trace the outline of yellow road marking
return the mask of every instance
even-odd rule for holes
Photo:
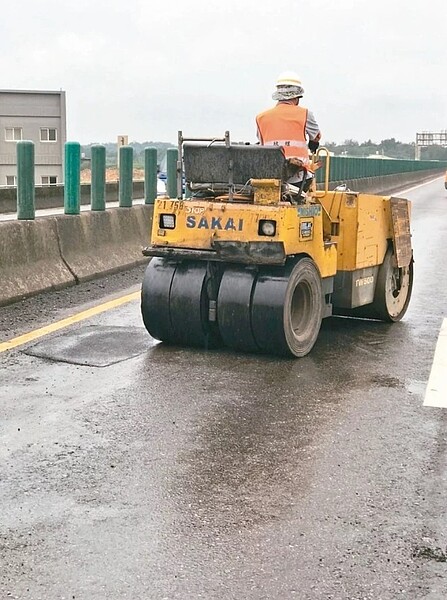
[[[5,342],[0,343],[0,353],[17,347],[41,337],[54,332],[71,325],[122,305],[139,298],[140,296],[140,290],[93,307],[64,319],[43,327],[17,337]]]

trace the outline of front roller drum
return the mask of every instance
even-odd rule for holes
[[[261,270],[257,280],[252,300],[251,319],[254,337],[258,346],[265,352],[280,355],[302,357],[308,354],[314,345],[318,336],[321,324],[323,312],[323,297],[321,277],[315,262],[310,258],[305,256],[281,269],[269,269]]]
[[[179,264],[173,278],[170,292],[169,303],[170,319],[174,334],[174,342],[181,345],[195,346],[208,348],[219,346],[220,339],[216,323],[209,320],[209,300],[207,288],[208,278],[208,268],[206,262],[183,261]]]
[[[254,337],[251,324],[251,309],[252,297],[258,271],[254,268],[250,268],[242,266],[228,266],[224,272],[220,284],[217,305],[219,329],[224,345],[235,350],[250,352],[260,351]]]
[[[142,301],[141,306],[143,321],[150,335],[156,339],[172,344],[207,347],[215,346],[218,342],[219,338],[216,325],[209,322],[209,302],[206,288],[207,280],[207,264],[189,261],[179,262],[171,262],[162,258],[153,258],[147,267],[142,286]]]
[[[144,324],[147,330],[152,337],[159,340],[167,342],[174,342],[175,337],[170,318],[169,303],[171,285],[177,267],[177,263],[171,263],[162,258],[153,257],[146,268],[142,284],[141,297],[141,311]]]

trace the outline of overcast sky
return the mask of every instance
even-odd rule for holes
[[[295,70],[301,77],[306,93],[301,103],[313,111],[323,133],[323,141],[341,142],[347,138],[378,141],[392,137],[404,142],[414,141],[416,131],[438,131],[447,129],[447,0],[276,0],[38,0],[18,0],[2,3],[0,34],[0,69],[3,89],[66,90],[68,138],[82,143],[115,141],[118,134],[127,134],[130,141],[164,141],[176,143],[179,128],[189,137],[222,135],[228,129],[234,141],[255,141],[255,114],[274,104],[271,97],[277,75],[284,70]]]

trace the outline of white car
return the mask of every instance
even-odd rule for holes
[[[166,182],[159,178],[157,178],[157,195],[165,195],[166,191]]]

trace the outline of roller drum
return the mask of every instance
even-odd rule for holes
[[[169,303],[170,321],[172,326],[174,343],[181,345],[205,347],[214,347],[220,343],[216,324],[209,321],[209,299],[207,293],[207,262],[184,261],[178,265],[173,278],[170,292]]]
[[[236,350],[252,352],[259,351],[259,347],[254,338],[251,323],[251,307],[252,297],[257,275],[257,269],[240,266],[229,266],[225,270],[221,280],[218,297],[217,309],[219,329],[224,345]]]
[[[154,257],[149,263],[145,272],[142,285],[141,300],[141,309],[143,321],[149,334],[156,339],[167,342],[172,342],[174,338],[174,334],[170,320],[169,302],[171,285],[177,267],[177,263],[170,263],[166,259]]]

